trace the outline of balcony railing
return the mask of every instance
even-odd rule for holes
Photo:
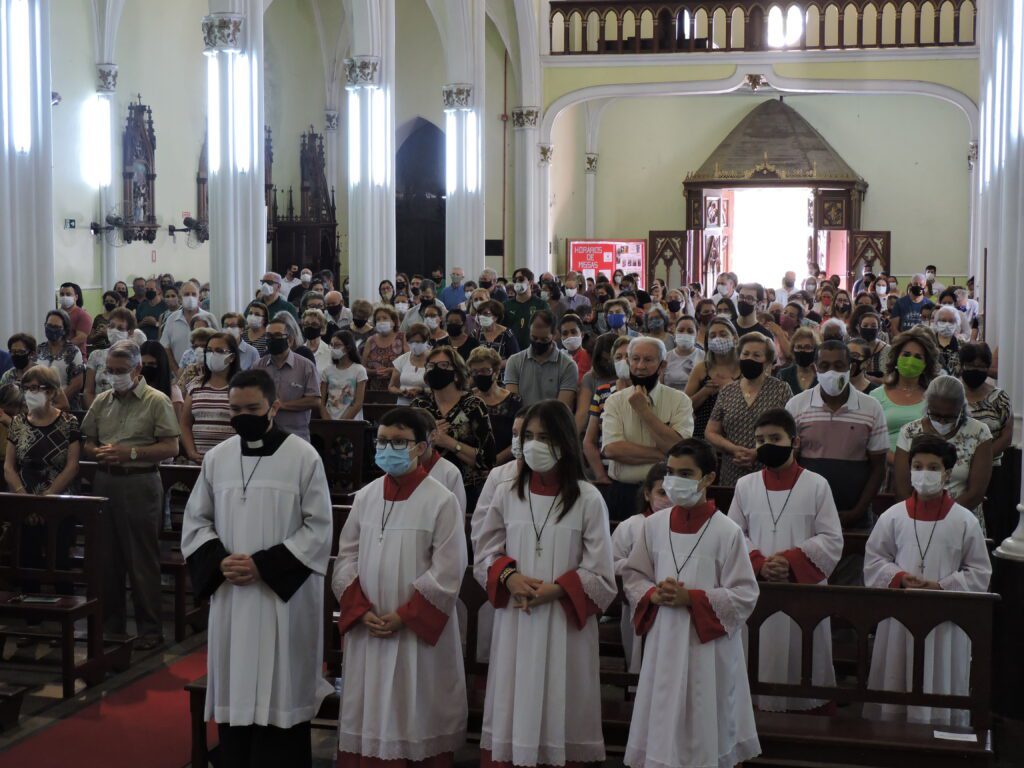
[[[972,46],[975,42],[976,8],[974,0],[908,0],[904,2],[862,0],[839,2],[802,0],[785,5],[757,0],[692,0],[688,2],[636,2],[629,0],[554,0],[550,2],[550,38],[552,55],[672,53],[719,51],[830,50]]]

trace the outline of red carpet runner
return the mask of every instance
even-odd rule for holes
[[[66,768],[70,765],[89,768],[181,768],[190,762],[190,725],[187,694],[183,686],[206,673],[206,652],[202,651],[188,656],[169,667],[152,673],[19,743],[0,756],[0,768]]]

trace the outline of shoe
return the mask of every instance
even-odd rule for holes
[[[146,651],[154,649],[163,644],[164,640],[162,636],[156,636],[154,637],[148,637],[137,640],[134,645],[134,648],[141,651]]]

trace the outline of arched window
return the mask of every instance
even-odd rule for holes
[[[769,11],[768,20],[768,46],[774,48],[785,48],[793,46],[799,42],[804,30],[804,19],[799,8],[791,5],[784,17],[782,9],[774,5]]]

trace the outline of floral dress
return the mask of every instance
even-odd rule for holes
[[[710,420],[720,422],[722,435],[731,442],[747,448],[754,448],[754,434],[756,422],[764,412],[774,408],[784,408],[792,395],[791,386],[776,378],[768,377],[764,381],[753,403],[748,405],[742,391],[740,381],[733,382],[720,390]],[[762,469],[760,462],[749,468],[738,467],[731,457],[723,454],[721,458],[721,474],[718,484],[733,487],[741,476]]]
[[[489,471],[494,465],[496,453],[494,436],[487,407],[478,397],[465,393],[447,415],[443,415],[432,394],[424,394],[414,399],[410,406],[426,409],[437,421],[446,420],[449,426],[449,434],[458,442],[477,449],[477,456],[475,464],[471,466],[459,460],[455,451],[440,449],[441,455],[453,463],[459,468],[467,487],[467,505],[470,495],[468,491],[472,488],[480,489],[486,479]]]
[[[62,388],[67,387],[74,378],[79,375],[84,375],[85,369],[84,359],[80,350],[77,346],[66,341],[61,350],[55,355],[51,352],[49,344],[43,344],[38,347],[36,354],[36,363],[53,369],[57,372]],[[81,393],[72,398],[69,404],[72,410],[77,410],[81,402]]]
[[[389,346],[378,346],[378,335],[373,335],[367,339],[362,348],[361,355],[363,364],[368,374],[367,389],[371,391],[387,391],[390,380],[390,375],[394,361],[404,353],[405,338],[403,333],[398,332]]]

